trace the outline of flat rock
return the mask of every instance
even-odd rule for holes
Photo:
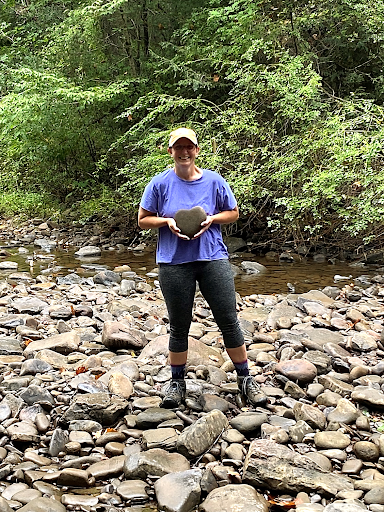
[[[86,246],[79,249],[76,253],[75,251],[75,255],[82,257],[86,257],[99,256],[101,255],[101,250],[99,247],[95,246]]]
[[[27,356],[35,352],[36,352],[48,349],[64,354],[68,354],[77,350],[80,344],[81,340],[79,334],[75,331],[71,331],[65,333],[52,336],[45,339],[33,341],[25,348],[24,353]]]
[[[384,409],[384,393],[381,391],[370,387],[364,386],[358,386],[354,388],[351,394],[351,399],[359,403],[364,405],[382,410]]]
[[[262,495],[255,490],[252,486],[245,484],[233,485],[235,484],[229,484],[211,491],[205,500],[200,506],[200,511],[205,512],[268,512],[269,508],[269,504]]]
[[[92,476],[97,480],[102,480],[107,479],[112,477],[116,477],[120,476],[123,472],[124,464],[126,458],[124,454],[119,456],[111,457],[111,458],[97,462],[93,464],[87,468],[87,473]]]
[[[41,312],[41,311],[48,306],[48,303],[43,301],[37,297],[25,297],[16,300],[12,302],[11,306],[15,309],[20,313],[31,314],[37,314]]]
[[[249,433],[259,429],[262,424],[268,422],[268,417],[265,413],[249,412],[241,413],[230,420],[231,427],[237,430],[242,433]]]
[[[90,393],[92,394],[81,395],[77,395],[69,407],[65,412],[62,418],[64,422],[70,422],[76,420],[82,420],[87,419],[97,421],[105,425],[111,425],[123,414],[128,405],[127,401],[120,398],[110,396],[106,393]]]
[[[327,419],[328,421],[347,424],[353,424],[361,413],[349,400],[343,398],[338,401],[335,409],[328,414]]]
[[[291,450],[287,447],[268,440],[256,439],[251,444],[244,465],[243,481],[255,487],[273,488],[275,492],[316,492],[323,494],[335,496],[341,490],[354,489],[353,482],[347,477],[338,475],[334,473],[328,473],[317,470],[318,466],[311,460]]]
[[[142,439],[145,449],[160,448],[167,450],[171,450],[175,449],[178,437],[177,431],[174,428],[168,427],[167,428],[149,429],[144,431]]]
[[[127,480],[119,484],[116,490],[117,494],[122,497],[126,501],[140,501],[140,502],[149,500],[149,497],[146,491],[148,488],[148,483],[142,480]]]
[[[145,479],[148,475],[161,476],[179,471],[185,471],[190,469],[190,465],[187,459],[182,454],[176,453],[170,453],[162,449],[157,448],[144,451],[146,452],[135,453],[130,456],[125,458],[124,467],[124,474],[127,479]]]
[[[20,342],[16,339],[8,337],[0,337],[0,355],[17,355],[22,354],[23,351],[20,345]]]
[[[147,343],[147,341],[141,332],[137,329],[131,327],[124,322],[110,321],[106,321],[103,326],[102,337],[102,343],[108,348],[112,350],[125,349],[139,349],[144,347]]]
[[[337,431],[326,431],[322,432],[317,432],[314,437],[314,442],[317,448],[322,449],[344,449],[350,445],[351,441],[349,437],[341,432]]]
[[[40,497],[35,499],[34,499],[27,504],[22,507],[18,509],[18,512],[66,512],[66,507],[58,501],[48,498]]]

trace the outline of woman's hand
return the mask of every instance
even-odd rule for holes
[[[214,220],[212,216],[207,216],[207,218],[201,223],[202,229],[197,233],[196,233],[192,239],[195,239],[201,236],[204,232],[208,230]]]
[[[181,231],[176,224],[176,223],[175,219],[171,218],[166,218],[166,221],[169,228],[173,234],[184,240],[189,240],[191,239],[187,236],[181,233]]]

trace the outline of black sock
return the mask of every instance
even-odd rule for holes
[[[238,376],[241,377],[249,376],[248,360],[244,360],[246,361],[233,363],[234,365]]]
[[[185,369],[186,365],[184,364],[180,365],[171,365],[171,367],[172,379],[183,380],[185,375]]]

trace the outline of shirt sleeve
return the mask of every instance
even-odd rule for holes
[[[219,211],[225,211],[232,210],[237,207],[237,202],[231,189],[228,183],[223,179],[220,188],[219,186],[218,203],[218,207]]]
[[[145,188],[143,195],[141,199],[140,206],[144,209],[153,213],[158,213],[159,209],[158,198],[159,197],[158,192],[156,185],[152,179]]]

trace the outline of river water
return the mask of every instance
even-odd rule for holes
[[[351,265],[345,262],[327,263],[316,263],[310,258],[304,258],[300,261],[292,263],[285,263],[274,261],[248,253],[240,253],[231,256],[231,262],[239,267],[242,261],[256,261],[266,267],[266,272],[258,275],[242,274],[235,277],[236,290],[240,295],[288,293],[292,288],[287,286],[287,282],[294,287],[296,293],[303,293],[312,289],[321,289],[326,286],[336,285],[341,287],[361,275],[373,276],[384,272],[378,265],[365,265],[359,266]],[[25,246],[29,253],[19,254],[19,248],[3,240],[1,247],[6,248],[9,254],[5,259],[18,262],[18,272],[30,272],[34,278],[40,273],[53,276],[62,275],[75,271],[85,276],[94,274],[95,270],[89,267],[96,266],[102,266],[107,269],[113,270],[117,266],[128,264],[133,271],[151,281],[146,274],[156,268],[154,250],[139,252],[129,250],[125,251],[103,251],[99,258],[78,258],[74,254],[77,249],[59,250],[48,252],[38,250],[33,246]],[[0,277],[9,275],[10,271],[0,271]],[[33,255],[33,265],[30,263]]]

